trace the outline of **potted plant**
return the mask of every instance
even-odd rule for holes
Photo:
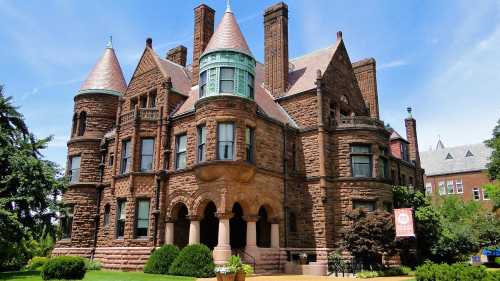
[[[216,266],[214,270],[215,273],[217,278],[217,281],[234,281],[235,279],[236,272],[236,268],[233,267],[228,265],[225,265],[221,266]]]
[[[237,272],[235,277],[235,281],[245,281],[246,276],[249,275],[253,274],[253,269],[251,265],[246,264],[242,264],[241,270]]]
[[[301,253],[299,256],[299,264],[303,265],[307,264],[307,261],[308,257],[307,253]]]

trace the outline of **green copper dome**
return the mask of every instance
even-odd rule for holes
[[[233,14],[229,8],[225,13],[222,19],[200,59],[199,98],[220,95],[233,95],[254,100],[254,82],[256,62],[252,55]]]

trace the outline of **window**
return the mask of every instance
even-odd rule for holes
[[[453,194],[454,192],[454,184],[453,180],[449,180],[451,181],[447,181],[447,193],[449,194]]]
[[[134,110],[137,105],[138,101],[137,102],[137,98],[132,98],[130,102],[130,110]]]
[[[425,193],[428,195],[432,195],[433,191],[432,187],[432,183],[431,182],[427,182],[425,186]]]
[[[401,155],[403,159],[403,160],[408,161],[409,161],[409,153],[408,144],[403,142],[401,144]]]
[[[200,97],[204,97],[206,95],[207,81],[207,71],[205,71],[200,74],[200,92],[199,90]]]
[[[145,237],[148,235],[149,215],[149,211],[150,203],[149,199],[142,199],[137,201],[136,220],[136,227],[135,236],[138,237]]]
[[[254,76],[252,74],[248,73],[247,76],[248,76],[247,80],[248,86],[248,97],[252,99],[254,98]]]
[[[108,204],[106,204],[104,208],[104,225],[106,228],[109,224],[110,212],[110,205]]]
[[[149,99],[149,107],[152,108],[156,108],[156,100],[157,96],[156,93],[156,89],[150,92]]]
[[[140,108],[146,108],[147,106],[147,97],[148,96],[144,95],[140,97]]]
[[[375,202],[373,201],[368,201],[357,200],[353,201],[353,209],[362,209],[366,211],[374,211],[375,209]]]
[[[108,165],[110,166],[113,166],[114,162],[114,155],[115,154],[111,153],[109,155],[109,161]]]
[[[64,211],[61,218],[61,238],[64,239],[69,239],[71,238],[72,230],[73,217],[74,211],[74,207],[72,206],[68,206]]]
[[[295,142],[292,145],[292,171],[295,172],[297,171],[297,150]]]
[[[454,159],[453,158],[453,156],[449,153],[448,153],[445,159],[448,160]]]
[[[197,156],[198,162],[204,162],[206,159],[206,125],[202,125],[198,127],[198,154]]]
[[[123,238],[124,234],[125,227],[126,211],[126,200],[122,199],[117,201],[117,215],[116,230],[116,234],[117,238]]]
[[[474,200],[480,200],[480,189],[478,187],[474,187],[473,190],[473,194]]]
[[[295,213],[291,212],[289,215],[289,230],[292,234],[293,233],[297,232],[297,225]]]
[[[144,138],[146,139],[141,139],[141,156],[140,168],[142,172],[154,170],[153,169],[153,165],[154,145],[154,139],[148,138]]]
[[[86,121],[87,115],[85,111],[84,111],[80,113],[79,121],[78,132],[78,136],[83,136],[85,132],[86,128]]]
[[[80,169],[81,157],[79,156],[74,156],[70,158],[70,163],[69,180],[72,184],[73,183],[79,182],[80,174]]]
[[[439,188],[439,195],[445,195],[446,193],[445,183],[444,181],[440,181],[438,184]]]
[[[490,200],[490,198],[488,192],[484,187],[482,190],[483,196],[483,200]]]
[[[463,194],[464,190],[463,189],[463,183],[461,179],[457,180],[456,181],[456,193],[461,194]]]
[[[122,145],[122,153],[121,170],[120,170],[122,175],[130,171],[131,161],[131,157],[132,153],[131,148],[131,141],[129,140],[125,140]]]
[[[249,162],[253,163],[254,159],[253,158],[253,149],[254,135],[254,131],[252,128],[248,127],[246,127],[245,130],[245,138],[246,156],[246,160]]]
[[[76,133],[77,127],[78,116],[76,112],[73,116],[72,127],[72,135],[73,137]]]
[[[351,151],[352,177],[372,177],[372,162],[371,147],[368,145],[351,145]]]
[[[233,160],[234,140],[234,123],[218,123],[218,160]]]
[[[234,93],[234,72],[235,72],[234,68],[220,68],[220,88],[219,92],[222,93]]]
[[[384,148],[380,148],[379,167],[379,174],[380,178],[385,179],[387,179],[389,175],[388,174],[388,161],[386,157],[386,149]]]
[[[188,135],[184,134],[182,135],[178,135],[176,138],[176,168],[177,170],[186,168],[187,152],[186,153],[187,141],[187,136]]]

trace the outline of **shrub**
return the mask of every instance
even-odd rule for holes
[[[179,250],[176,246],[172,245],[164,245],[153,252],[149,258],[145,266],[144,271],[145,273],[156,274],[168,274],[168,271],[172,263],[179,254]]]
[[[24,267],[25,270],[32,271],[40,271],[42,270],[44,265],[46,264],[49,259],[50,258],[44,257],[33,257],[33,258],[29,260],[28,264]]]
[[[379,275],[377,271],[362,271],[356,274],[357,279],[358,278],[372,278],[379,277]]]
[[[488,275],[484,266],[472,266],[467,264],[461,263],[457,263],[452,265],[444,264],[437,264],[426,262],[424,265],[417,267],[416,276],[417,281],[446,281],[450,280],[459,281],[467,281],[472,280],[483,281],[490,280]]]
[[[395,267],[389,268],[379,272],[379,276],[398,276],[409,275],[410,271],[411,273],[411,268],[406,266],[401,266],[399,267]]]
[[[101,270],[102,265],[101,264],[98,260],[93,260],[85,259],[85,266],[86,270],[92,270],[96,271]]]
[[[199,244],[190,245],[181,250],[179,254],[175,259],[171,265],[169,270],[169,274],[175,275],[196,277],[199,278],[214,277],[214,270],[215,266],[213,261],[212,254],[210,250],[207,246]]]
[[[50,259],[43,268],[41,275],[43,280],[58,279],[66,279],[79,280],[83,279],[86,271],[85,266],[85,259],[80,257],[68,256],[59,256]]]

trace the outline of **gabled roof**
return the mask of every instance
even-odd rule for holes
[[[288,77],[289,88],[285,96],[288,96],[307,91],[316,88],[315,81],[316,83],[316,73],[318,69],[323,73],[325,72],[342,40],[338,39],[335,44],[326,48],[318,50],[300,57],[291,59],[290,64],[291,68]]]
[[[171,77],[172,82],[173,90],[181,94],[187,95],[191,88],[191,73],[184,67],[169,60],[160,57],[152,50],[156,58],[159,67],[161,71],[165,77]]]
[[[89,93],[107,93],[117,95],[125,94],[127,87],[120,64],[112,47],[108,46],[105,50],[103,55],[97,62],[80,88],[78,94]]]
[[[404,138],[396,131],[392,129],[392,134],[391,132],[390,139],[391,141],[396,140],[401,140],[405,142],[409,142]]]
[[[217,28],[211,38],[208,44],[203,53],[203,55],[214,51],[221,50],[231,50],[240,52],[248,55],[253,57],[251,52],[232,11],[229,8],[224,14]]]
[[[421,152],[420,155],[422,168],[424,168],[427,176],[477,171],[485,170],[492,152],[492,150],[481,142],[480,144],[467,145],[454,147],[444,148],[445,147],[436,150]],[[470,152],[469,156],[466,155]]]
[[[257,104],[259,111],[265,115],[282,123],[287,124],[293,127],[297,127],[295,122],[279,104],[275,102],[271,94],[265,89],[263,85],[264,77],[264,66],[257,62],[256,71],[255,84],[256,88],[255,95],[255,101]],[[188,99],[185,101],[173,115],[174,117],[177,116],[194,111],[194,104],[198,101],[199,95],[199,86],[193,86],[190,91]]]

